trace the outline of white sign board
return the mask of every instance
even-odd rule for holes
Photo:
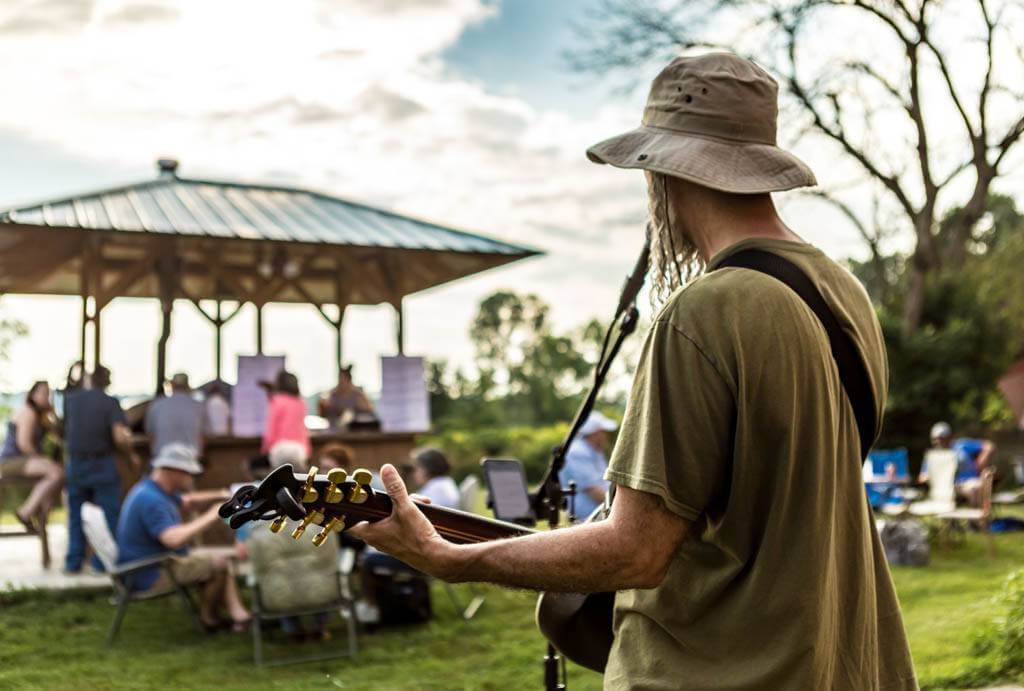
[[[239,355],[237,381],[232,391],[232,435],[243,437],[263,436],[268,404],[266,389],[258,385],[260,381],[274,381],[277,375],[285,366],[285,356],[273,356],[259,355],[249,356]]]
[[[377,412],[383,431],[406,432],[424,432],[430,429],[429,399],[426,384],[423,357],[386,356],[381,358],[382,387]]]

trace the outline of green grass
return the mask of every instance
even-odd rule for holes
[[[1019,533],[995,536],[997,554],[993,557],[988,557],[982,536],[972,535],[963,546],[933,551],[932,563],[926,568],[897,567],[892,570],[900,600],[907,633],[921,686],[942,686],[944,680],[955,677],[964,669],[970,646],[970,638],[986,624],[1003,614],[992,600],[1000,591],[1003,580],[1013,570],[1024,568],[1024,538]]]
[[[534,627],[532,594],[488,587],[486,604],[471,623],[458,620],[443,590],[434,587],[435,619],[428,624],[361,636],[358,662],[343,660],[257,670],[251,663],[251,638],[243,635],[198,636],[173,598],[132,605],[115,648],[105,650],[101,643],[113,612],[106,592],[18,593],[0,595],[0,688],[221,688],[462,689],[498,690],[540,688],[544,643]],[[938,688],[967,664],[970,633],[1000,613],[991,601],[1006,574],[1024,564],[1024,536],[1011,534],[996,537],[998,555],[988,558],[981,538],[971,535],[964,546],[934,551],[932,565],[922,569],[896,568],[894,573],[919,678],[924,688]],[[599,675],[570,667],[570,685],[573,690],[600,689]],[[279,645],[277,652],[295,651]]]

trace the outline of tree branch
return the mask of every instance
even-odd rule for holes
[[[979,134],[983,142],[987,142],[987,102],[991,87],[994,63],[993,50],[995,28],[999,20],[998,16],[994,22],[991,18],[985,0],[978,0],[980,10],[986,26],[986,35],[985,40],[986,48],[987,64],[982,86],[979,95]]]
[[[992,165],[993,169],[997,169],[1009,151],[1020,139],[1024,132],[1024,116],[1021,116],[1009,129],[1005,135],[996,146],[997,151],[999,152],[995,160]]]
[[[865,169],[868,173],[882,184],[892,193],[909,216],[914,217],[917,213],[898,179],[884,173],[869,159],[866,154],[853,144],[843,130],[837,116],[835,124],[829,125],[807,90],[799,81],[796,51],[796,35],[798,28],[795,23],[784,23],[782,27],[787,37],[787,52],[790,68],[785,78],[790,90],[810,115],[817,129],[836,142]]]

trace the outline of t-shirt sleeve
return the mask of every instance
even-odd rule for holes
[[[668,321],[659,320],[651,327],[639,362],[626,412],[606,476],[614,484],[660,496],[668,509],[687,520],[694,521],[722,491],[731,459],[735,412],[735,395],[719,368],[693,340]]]
[[[111,428],[115,424],[125,424],[126,420],[125,414],[117,398],[109,397],[109,420]]]

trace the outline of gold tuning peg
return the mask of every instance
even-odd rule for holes
[[[291,536],[297,540],[302,536],[308,526],[312,523],[318,524],[324,518],[324,514],[318,509],[316,509],[307,514],[302,520],[302,522],[292,531]]]
[[[338,468],[333,468],[327,474],[327,478],[330,483],[325,493],[324,499],[326,503],[337,503],[341,501],[343,497],[343,491],[338,488],[338,484],[344,483],[347,479],[347,473],[344,469]]]
[[[274,520],[269,526],[269,530],[273,533],[279,533],[283,529],[287,522],[287,517],[283,515]]]
[[[313,486],[318,469],[316,466],[310,466],[306,479],[302,489],[302,503],[311,503],[316,501],[318,497],[318,493]]]
[[[349,498],[349,502],[357,504],[365,502],[369,496],[365,488],[372,481],[372,475],[370,471],[363,469],[356,469],[352,475],[352,480],[354,484],[351,494]]]
[[[334,516],[324,525],[322,530],[316,535],[312,539],[313,544],[317,547],[321,547],[328,538],[332,531],[337,532],[341,532],[345,526],[345,518],[342,516]]]

